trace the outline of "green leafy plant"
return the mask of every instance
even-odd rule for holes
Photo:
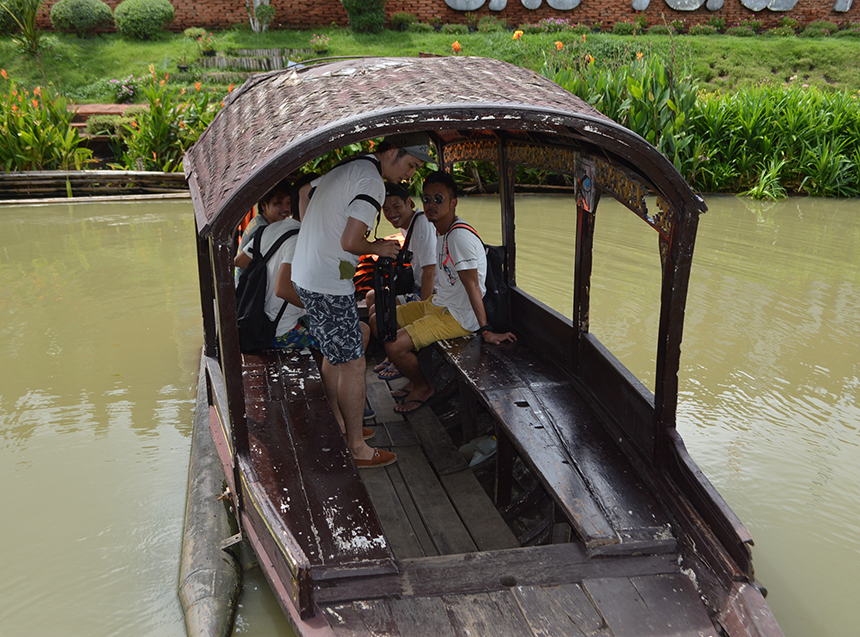
[[[316,52],[326,51],[329,47],[331,42],[331,38],[324,34],[318,34],[314,33],[310,41],[310,47]]]
[[[3,79],[5,92],[0,95],[0,165],[5,171],[82,169],[92,157],[92,152],[84,146],[77,129],[70,124],[75,112],[70,110],[68,101],[50,86],[43,89],[37,86],[31,93],[9,79],[6,70],[1,70],[0,75]]]
[[[353,31],[360,33],[378,33],[383,30],[385,22],[385,0],[340,0],[346,10],[348,17],[350,26]]]
[[[5,35],[14,33],[20,27],[16,17],[20,12],[17,0],[0,0],[0,35]]]
[[[259,23],[261,31],[266,31],[269,25],[274,18],[276,11],[274,7],[269,4],[259,4],[255,10],[255,16]]]
[[[707,21],[707,25],[711,26],[721,33],[725,31],[726,27],[726,21],[724,18],[714,17],[710,17]]]
[[[614,24],[612,28],[612,34],[617,35],[634,35],[636,32],[636,28],[633,22],[629,21],[619,21]]]
[[[183,30],[183,35],[187,38],[192,40],[196,40],[207,33],[207,31],[200,27],[190,27]]]
[[[755,31],[750,27],[746,25],[736,25],[727,28],[725,32],[728,35],[738,37],[751,37],[755,35]]]
[[[181,171],[184,153],[199,137],[223,105],[214,93],[204,90],[199,82],[195,84],[195,92],[186,94],[185,89],[179,90],[167,83],[168,78],[158,79],[152,67],[150,67],[150,76],[142,91],[148,103],[148,108],[139,112],[134,120],[126,128],[126,149],[121,158],[124,167],[131,170],[152,170],[166,172]]]
[[[675,31],[673,27],[669,25],[653,25],[646,30],[649,35],[674,35]]]
[[[714,35],[718,33],[717,29],[713,26],[708,24],[698,24],[690,27],[688,34],[692,36],[705,36]]]
[[[115,103],[119,104],[131,102],[133,100],[138,88],[138,80],[132,75],[122,79],[110,79],[108,81]]]
[[[78,37],[82,37],[93,34],[97,29],[112,25],[113,15],[109,6],[101,0],[61,0],[51,7],[50,16],[52,24],[55,30],[76,33]]]
[[[477,30],[480,32],[496,32],[505,30],[507,26],[506,20],[487,14],[480,17],[477,22]]]
[[[174,9],[168,0],[123,0],[116,8],[114,12],[114,19],[119,33],[125,37],[141,40],[148,40],[152,39],[174,20]]]
[[[762,166],[758,181],[750,190],[742,193],[754,199],[765,199],[776,200],[786,198],[787,194],[782,182],[781,174],[785,166],[785,159],[771,158],[766,166]]]
[[[24,53],[37,58],[41,51],[41,43],[42,33],[37,27],[37,19],[42,0],[0,0],[0,10],[11,17],[21,32],[11,39],[19,46]]]
[[[391,29],[395,31],[406,31],[410,30],[410,27],[418,21],[414,13],[407,12],[394,12],[389,18],[389,24]]]
[[[448,34],[463,34],[468,33],[468,26],[461,24],[445,24],[442,28],[442,32]]]

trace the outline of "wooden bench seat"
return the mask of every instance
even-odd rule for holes
[[[367,492],[350,457],[343,437],[326,400],[317,366],[309,351],[272,351],[243,355],[243,375],[251,455],[245,472],[251,500],[245,508],[255,507],[278,520],[283,528],[273,530],[281,545],[279,550],[289,554],[291,540],[296,543],[307,559],[311,578],[316,582],[337,578],[397,571],[394,557]]]
[[[592,554],[627,554],[672,552],[677,547],[667,516],[617,445],[612,440],[594,413],[564,375],[523,343],[486,346],[479,337],[439,341],[437,346],[493,416],[500,432],[499,461],[500,504],[505,504],[505,472],[510,470],[510,455],[515,449],[532,469]]]

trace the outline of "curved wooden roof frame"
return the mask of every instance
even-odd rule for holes
[[[254,77],[226,98],[224,107],[185,157],[185,167],[196,216],[207,355],[219,358],[221,370],[241,368],[235,322],[232,255],[235,229],[247,212],[277,182],[320,154],[356,142],[397,132],[428,131],[435,141],[443,168],[470,156],[451,151],[490,140],[496,149],[504,208],[513,206],[513,170],[508,170],[511,149],[541,149],[548,162],[567,153],[579,184],[601,172],[596,197],[607,191],[647,221],[660,235],[663,280],[652,430],[640,437],[639,445],[651,461],[659,461],[661,432],[674,429],[683,316],[698,217],[707,208],[666,157],[638,135],[612,121],[553,82],[533,72],[502,62],[485,58],[443,57],[439,58],[371,58],[351,59],[297,70],[278,71]],[[243,419],[241,387],[226,388],[233,423]],[[588,298],[575,300],[574,319],[584,333],[588,328]],[[513,277],[513,222],[502,222],[508,253],[509,277]],[[644,194],[657,195],[659,214],[651,215],[644,206]],[[584,262],[577,261],[578,275],[590,278],[590,253]],[[589,210],[587,200],[580,198],[580,212]]]

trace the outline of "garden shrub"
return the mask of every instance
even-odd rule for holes
[[[686,32],[687,28],[685,19],[675,19],[668,25],[673,29],[675,33],[682,34]]]
[[[433,32],[434,28],[430,25],[426,23],[419,22],[415,22],[409,26],[409,31],[419,33],[426,33]]]
[[[101,0],[61,0],[51,7],[50,16],[51,22],[55,30],[59,31],[76,33],[78,37],[94,33],[96,29],[112,25],[113,15],[109,6]]]
[[[755,35],[754,31],[751,27],[744,25],[736,25],[738,26],[733,26],[726,29],[726,34],[737,37],[750,37]]]
[[[790,28],[794,33],[798,29],[800,25],[798,20],[787,16],[782,16],[779,21],[779,27]]]
[[[442,32],[448,34],[463,34],[468,33],[468,26],[461,24],[445,24],[442,28]]]
[[[353,31],[360,33],[377,33],[383,30],[385,23],[385,0],[340,0],[347,12],[350,26]]]
[[[675,32],[672,26],[665,25],[653,25],[646,30],[649,35],[673,35]]]
[[[717,32],[721,33],[725,31],[726,27],[726,20],[723,18],[714,17],[710,17],[707,21],[707,25],[711,26],[717,30]]]
[[[635,27],[633,23],[628,21],[621,21],[614,24],[611,33],[617,35],[633,35],[636,31]]]
[[[781,26],[766,30],[763,35],[771,37],[784,37],[791,36],[795,35],[795,31],[791,28],[786,26]]]
[[[122,138],[127,134],[126,127],[131,125],[133,118],[129,116],[117,115],[97,114],[89,117],[86,122],[85,130],[87,135],[94,136],[100,136],[105,135],[116,138]]]
[[[183,30],[183,35],[187,38],[192,40],[196,40],[202,36],[206,35],[207,31],[200,27],[190,27]]]
[[[860,37],[860,23],[852,23],[841,30],[833,34],[834,37]]]
[[[707,24],[698,24],[690,27],[689,31],[689,35],[694,36],[703,36],[714,35],[718,33],[717,28],[711,25]]]
[[[484,15],[477,21],[477,30],[480,32],[496,32],[505,30],[507,26],[507,21],[492,15]]]
[[[389,23],[391,30],[398,31],[406,31],[410,30],[411,26],[418,21],[414,13],[407,12],[394,12],[389,19]]]
[[[831,33],[829,30],[822,26],[809,25],[801,31],[798,35],[800,37],[809,38],[828,37]]]
[[[124,0],[115,8],[114,17],[118,32],[125,37],[142,40],[152,39],[166,26],[173,22],[174,16],[174,9],[168,0]]]
[[[6,35],[16,32],[19,28],[17,23],[10,11],[17,16],[19,16],[21,9],[20,4],[15,0],[0,0],[8,7],[8,11],[0,7],[0,35]]]

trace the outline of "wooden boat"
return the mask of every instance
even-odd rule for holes
[[[252,546],[277,598],[299,635],[781,635],[753,574],[750,534],[691,459],[675,426],[679,364],[686,295],[698,218],[707,207],[657,149],[543,77],[499,61],[475,58],[353,59],[254,77],[227,98],[225,106],[186,157],[185,168],[195,209],[211,428],[244,538]],[[396,449],[400,460],[389,468],[357,472],[328,407],[313,358],[302,352],[239,353],[232,268],[236,227],[244,213],[274,184],[321,154],[357,141],[408,131],[429,131],[444,170],[464,161],[486,161],[497,166],[512,324],[519,343],[491,348],[475,337],[440,343],[434,348],[437,381],[449,373],[459,407],[443,417],[425,408],[405,419],[392,411],[389,392],[369,373],[368,398],[377,412],[376,443]],[[658,240],[662,279],[655,389],[652,394],[588,329],[593,233],[602,197],[619,200]],[[569,220],[576,244],[572,321],[517,288],[515,177],[518,166],[565,174],[577,189]],[[491,417],[498,443],[490,499],[455,447],[475,434],[480,414]],[[543,519],[516,535],[505,520],[543,498]]]

